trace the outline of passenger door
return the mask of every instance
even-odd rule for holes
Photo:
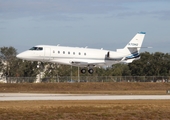
[[[47,47],[47,48],[44,49],[44,61],[49,61],[51,58],[51,49]]]

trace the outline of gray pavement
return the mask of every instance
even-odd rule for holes
[[[26,93],[0,93],[0,101],[14,101],[31,100],[170,100],[170,95],[108,95],[92,94],[42,94]]]

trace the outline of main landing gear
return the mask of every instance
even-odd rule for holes
[[[91,68],[87,70],[89,71],[88,72],[91,74],[93,74],[94,70]],[[85,74],[86,73],[86,69],[84,68],[82,68],[81,71],[81,73]]]
[[[37,68],[43,69],[44,67],[44,66],[43,62],[38,61],[37,66]]]

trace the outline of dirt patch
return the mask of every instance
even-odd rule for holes
[[[81,93],[90,94],[166,94],[166,90],[170,90],[170,83],[129,83],[125,82],[119,83],[110,82],[102,83],[96,83],[90,82],[88,83],[36,83],[28,84],[30,83],[14,84],[0,84],[0,92],[11,92],[29,93],[70,93],[83,94]]]

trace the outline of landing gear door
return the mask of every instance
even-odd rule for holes
[[[47,48],[44,49],[44,61],[49,61],[51,57],[51,49],[47,47]]]

